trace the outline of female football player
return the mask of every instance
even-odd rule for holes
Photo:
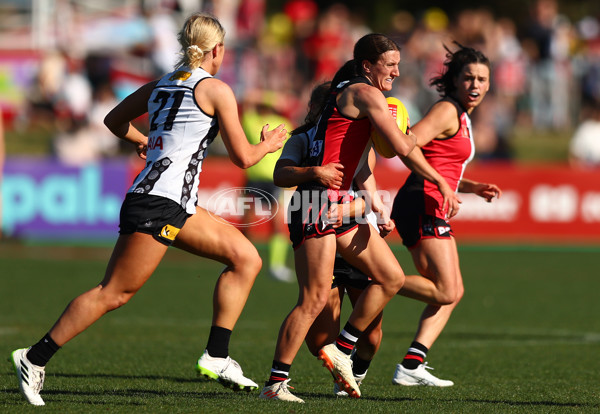
[[[182,56],[174,71],[141,87],[115,107],[105,118],[105,124],[117,136],[133,144],[146,166],[135,179],[122,205],[120,217],[120,233],[103,279],[99,285],[75,298],[46,335],[30,348],[17,349],[12,355],[22,393],[32,405],[45,405],[40,393],[43,385],[45,365],[57,350],[105,314],[122,306],[141,288],[155,270],[170,245],[200,256],[211,258],[227,265],[215,283],[212,324],[206,348],[196,367],[200,373],[234,389],[253,390],[258,384],[244,376],[239,364],[229,356],[228,347],[231,333],[242,311],[261,265],[261,260],[254,246],[234,227],[214,219],[207,211],[197,205],[197,192],[201,168],[208,146],[220,132],[231,159],[239,167],[246,168],[256,163],[264,156],[281,148],[287,133],[282,124],[269,131],[266,125],[262,128],[260,144],[249,144],[238,118],[236,99],[230,87],[214,77],[221,67],[225,51],[224,39],[225,31],[217,19],[207,14],[197,13],[188,18],[178,36],[182,49]],[[130,123],[147,112],[149,116],[149,132],[147,137]]]
[[[421,316],[416,335],[403,360],[397,367],[393,379],[394,384],[408,386],[423,385],[444,387],[454,385],[452,381],[442,380],[429,373],[425,359],[429,350],[444,328],[451,314],[463,296],[464,290],[456,243],[449,220],[453,215],[443,208],[444,196],[436,187],[413,170],[395,198],[391,216],[405,245],[409,250],[420,275],[408,276],[399,294],[426,302],[427,306]],[[436,87],[441,97],[412,129],[420,149],[415,151],[404,161],[411,169],[424,158],[431,166],[437,170],[454,190],[465,193],[474,193],[490,202],[502,193],[495,184],[481,183],[462,178],[466,165],[473,158],[475,151],[469,115],[483,100],[490,87],[490,63],[486,56],[472,48],[459,45],[459,49],[455,53],[448,50],[444,73],[432,79],[430,84]]]
[[[358,40],[354,48],[354,58],[346,63],[335,76],[318,121],[308,132],[310,138],[308,166],[323,166],[333,162],[341,165],[344,175],[339,189],[324,186],[316,181],[309,181],[298,186],[290,208],[290,236],[295,252],[296,273],[299,281],[299,294],[297,303],[285,319],[280,329],[270,375],[261,393],[260,398],[304,402],[287,390],[291,365],[311,325],[324,306],[329,296],[336,252],[340,253],[346,261],[372,277],[373,281],[361,294],[348,321],[334,342],[322,348],[318,357],[331,372],[336,382],[353,397],[360,397],[360,391],[352,373],[350,355],[358,338],[404,284],[404,274],[390,248],[370,225],[350,221],[340,225],[338,211],[342,203],[353,198],[349,192],[356,169],[369,141],[372,127],[386,139],[397,155],[406,156],[414,149],[415,138],[401,132],[389,110],[383,92],[391,90],[393,81],[399,74],[400,50],[396,43],[384,35],[370,33]],[[454,200],[454,193],[436,172],[430,179],[438,185],[449,201]]]

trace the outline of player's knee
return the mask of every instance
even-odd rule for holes
[[[405,282],[405,275],[401,272],[393,277],[389,278],[386,283],[383,284],[384,288],[388,294],[392,296],[397,294],[403,286]]]
[[[450,305],[454,303],[456,298],[456,291],[454,290],[443,290],[438,292],[436,296],[436,304],[441,306]]]
[[[135,293],[136,292],[119,292],[121,293],[111,295],[106,297],[104,301],[105,311],[108,312],[115,310],[123,306],[128,303]]]
[[[256,249],[253,246],[249,248],[236,248],[232,253],[231,262],[234,268],[240,269],[244,271],[244,273],[255,276],[259,273],[262,266],[262,260]]]
[[[306,295],[301,306],[307,318],[314,320],[322,311],[327,303],[329,296],[328,292],[320,292],[310,295]]]
[[[450,289],[441,290],[437,296],[437,305],[456,305],[461,299],[464,293],[464,289],[462,286],[463,285]]]
[[[457,304],[460,302],[463,297],[465,292],[464,289],[464,285],[460,284],[460,285],[458,288],[454,303]]]

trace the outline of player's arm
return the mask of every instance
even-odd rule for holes
[[[461,201],[453,189],[449,186],[447,182],[428,162],[419,147],[415,147],[408,157],[401,157],[402,160],[407,167],[423,177],[437,186],[443,198],[442,211],[448,211],[448,218],[453,217],[458,211]]]
[[[290,159],[279,159],[275,167],[273,175],[274,184],[283,188],[293,187],[303,183],[312,181],[317,182],[327,188],[334,189],[339,189],[342,183],[343,177],[343,165],[336,163],[331,163],[324,166],[320,166],[302,167],[297,165],[297,163]]]
[[[373,127],[381,137],[383,137],[389,145],[398,156],[406,156],[412,151],[416,144],[414,136],[404,134],[398,127],[396,121],[389,110],[388,104],[383,94],[377,88],[362,84],[357,84],[355,89],[350,97],[354,98],[354,103],[359,110],[361,115],[367,115]]]
[[[136,148],[137,153],[142,159],[146,159],[147,142],[149,138],[132,125],[132,121],[146,113],[148,109],[148,101],[158,81],[153,81],[144,85],[128,96],[110,111],[104,119],[104,123],[113,134],[120,138],[133,144]]]
[[[294,187],[300,184],[313,181],[319,183],[327,188],[336,189],[340,189],[343,178],[343,166],[334,162],[324,166],[301,166],[307,157],[309,144],[307,135],[303,133],[292,135],[286,142],[279,159],[275,166],[273,176],[274,184],[285,188]]]
[[[450,103],[442,101],[435,104],[425,116],[424,118],[411,128],[411,133],[416,136],[417,145],[413,151],[405,157],[400,157],[406,166],[412,170],[437,186],[443,198],[442,210],[447,212],[448,218],[453,217],[458,211],[461,201],[447,182],[428,162],[420,149],[437,137],[451,136],[455,133],[459,126],[456,110]]]
[[[369,209],[376,213],[380,234],[383,238],[395,228],[395,224],[390,218],[390,213],[382,198],[380,193],[377,189],[376,179],[373,173],[376,162],[375,152],[372,148],[369,152],[368,160],[358,172],[355,177],[355,181],[357,186],[361,191],[365,200],[366,205],[365,209],[368,213]]]
[[[218,119],[221,136],[232,162],[242,168],[247,168],[257,163],[268,153],[274,152],[282,147],[287,134],[283,124],[282,124],[269,131],[269,124],[265,125],[260,133],[260,141],[257,145],[250,144],[240,123],[236,100],[232,90],[227,84],[215,78],[205,79],[195,92],[196,100],[204,112],[215,115]]]

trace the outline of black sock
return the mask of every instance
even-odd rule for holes
[[[266,386],[270,386],[277,382],[282,382],[288,379],[291,366],[290,364],[285,364],[274,360],[273,362],[271,371],[269,379],[266,384]]]
[[[60,348],[53,340],[48,333],[38,342],[30,348],[26,355],[28,360],[33,364],[41,367],[45,366],[52,357]]]
[[[365,375],[370,365],[371,361],[372,360],[365,360],[361,358],[356,354],[358,353],[354,353],[352,357],[353,365],[353,373],[355,377]]]
[[[428,350],[429,349],[419,342],[413,341],[410,346],[405,357],[401,364],[404,368],[409,369],[416,369],[419,365],[424,363]]]
[[[362,332],[347,322],[343,329],[340,333],[336,339],[336,344],[337,348],[349,356],[351,354],[358,339],[362,333]]]
[[[208,354],[212,357],[222,358],[226,358],[229,354],[229,343],[232,331],[228,329],[216,326],[211,326],[208,342],[206,348]]]

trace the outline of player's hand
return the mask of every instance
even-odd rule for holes
[[[376,215],[377,219],[377,224],[379,231],[380,237],[385,237],[395,229],[395,221],[391,220],[388,207],[382,204],[379,206],[375,202],[372,208]]]
[[[269,130],[269,124],[265,124],[262,129],[260,139],[261,143],[265,143],[268,149],[268,153],[272,153],[278,150],[283,146],[284,142],[287,137],[287,131],[284,124],[281,124],[272,130]]]
[[[479,196],[483,198],[488,202],[491,202],[494,197],[500,198],[501,194],[501,190],[497,185],[488,183],[478,183],[475,187],[473,192]]]
[[[458,213],[460,206],[462,202],[455,192],[450,188],[448,184],[444,181],[439,187],[439,189],[443,198],[442,209],[443,212],[446,212],[446,217],[449,219],[453,217]]]
[[[147,156],[147,145],[145,144],[139,144],[137,145],[136,146],[136,151],[138,155],[141,159],[146,160]]]
[[[383,224],[378,224],[379,233],[381,237],[385,237],[392,232],[395,228],[395,222],[392,220],[387,220],[389,221]]]
[[[336,190],[340,189],[341,187],[344,176],[343,172],[344,166],[338,163],[330,163],[323,166],[315,167],[315,172],[317,176],[317,181],[325,187]]]
[[[342,224],[343,220],[343,213],[342,206],[337,203],[332,203],[329,208],[327,214],[327,223],[332,225],[334,229],[335,228],[339,228]]]

